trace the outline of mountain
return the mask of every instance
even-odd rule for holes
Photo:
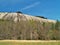
[[[34,20],[42,22],[51,22],[55,23],[57,21],[53,20],[47,19],[42,18],[29,15],[21,13],[17,13],[16,11],[16,13],[12,13],[4,12],[5,13],[0,12],[0,19],[8,20],[12,20],[16,22],[22,20],[26,21],[27,20]]]
[[[44,17],[38,16],[38,17],[25,14],[21,13],[22,12],[10,13],[11,12],[7,13],[9,12],[1,13],[0,11],[0,40],[60,40],[60,30],[59,32],[60,28],[60,21],[51,20],[47,19],[44,19]],[[15,22],[16,22],[16,23],[15,24]],[[53,22],[53,23],[52,24],[52,22]]]

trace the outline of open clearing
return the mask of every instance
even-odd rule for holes
[[[40,40],[41,41],[37,40],[0,40],[0,45],[60,45],[60,41],[54,41],[56,40],[51,41],[53,40],[48,41]]]

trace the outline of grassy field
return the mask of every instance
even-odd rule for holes
[[[10,41],[0,41],[0,45],[60,45],[60,42],[40,42],[42,41],[38,42],[22,42]]]

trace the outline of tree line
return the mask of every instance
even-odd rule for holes
[[[16,22],[16,23],[13,21],[6,20],[0,19],[0,40],[6,40],[4,39],[15,40],[60,40],[60,21],[59,23],[58,19],[56,23],[46,22],[35,21],[33,20],[25,21],[21,20],[20,22]]]

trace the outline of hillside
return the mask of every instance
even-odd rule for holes
[[[60,21],[56,20],[58,21],[53,20],[45,19],[39,17],[31,16],[26,14],[18,13],[10,13],[4,12],[6,13],[0,13],[0,40],[60,40]]]

